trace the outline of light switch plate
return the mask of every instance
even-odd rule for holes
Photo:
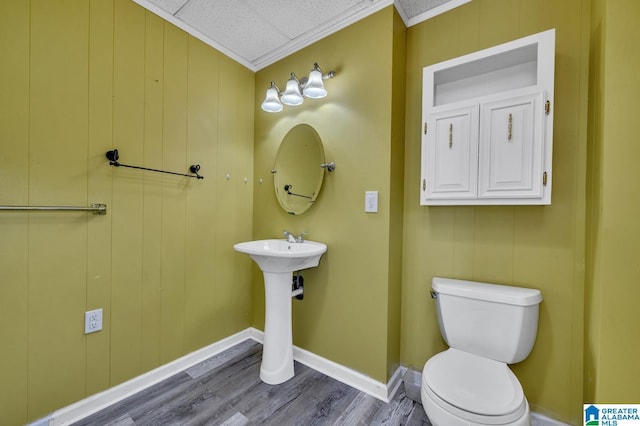
[[[365,212],[372,213],[377,213],[378,211],[378,191],[366,191],[365,194]]]

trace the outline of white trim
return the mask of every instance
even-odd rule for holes
[[[321,28],[315,32],[307,32],[288,42],[281,47],[253,60],[252,63],[253,67],[256,72],[312,44],[377,12],[388,6],[393,4],[393,0],[382,0],[373,5],[357,11],[344,19]]]
[[[238,55],[225,47],[179,18],[164,10],[148,0],[132,0],[137,4],[164,19],[244,66],[250,70],[256,72],[318,41],[323,38],[336,32],[362,19],[379,11],[388,6],[393,4],[393,0],[380,0],[375,5],[366,7],[355,12],[344,19],[329,25],[315,32],[308,32],[286,43],[281,47],[251,61]]]
[[[532,423],[531,421],[531,426],[571,426],[567,424],[548,417],[536,412],[532,412],[531,415]]]
[[[403,383],[403,377],[407,370],[407,367],[399,366],[394,373],[390,379],[387,385],[387,394],[388,394],[386,403],[394,399],[396,395],[400,390],[401,386]]]
[[[409,26],[408,21],[409,23],[409,18],[406,14],[406,13],[400,4],[398,0],[394,0],[394,6],[396,11],[401,18],[406,28],[410,27]]]
[[[407,28],[467,3],[473,0],[452,0],[409,19],[400,5],[392,0],[381,0],[373,5],[359,10],[339,21],[318,30],[305,33],[274,50],[252,61],[238,55],[179,18],[148,0],[132,0],[132,1],[169,22],[222,53],[252,71],[256,72],[348,26],[379,11],[388,6],[393,4]]]
[[[256,328],[250,327],[233,335],[200,349],[121,384],[62,408],[48,415],[29,424],[31,426],[65,426],[78,421],[96,412],[109,406],[214,356],[248,339],[263,343],[264,333]],[[305,350],[294,346],[294,359],[301,363],[341,382],[377,398],[387,403],[394,398],[402,383],[402,378],[407,369],[403,366],[398,367],[386,385],[363,374]],[[541,414],[532,412],[532,426],[569,426],[563,423],[547,417]]]
[[[232,347],[241,342],[250,338],[250,330],[246,329],[240,332],[184,356],[125,382],[56,411],[49,416],[32,424],[53,426],[66,425],[73,423],[155,384]],[[42,420],[49,421],[43,424]]]
[[[313,369],[337,380],[354,388],[377,398],[385,402],[389,402],[393,397],[402,382],[402,376],[404,372],[403,367],[400,367],[396,370],[387,384],[378,381],[366,375],[305,350],[294,345],[293,348],[293,355],[295,360]],[[262,343],[264,334],[261,330],[250,328],[250,337],[258,342]]]
[[[451,0],[443,4],[427,11],[408,20],[407,27],[410,27],[417,24],[453,9],[470,2],[471,0]]]
[[[198,350],[116,386],[60,409],[30,424],[30,426],[65,426],[75,422],[147,388],[163,380],[189,368],[248,339],[263,343],[264,339],[264,333],[256,328],[251,327]],[[399,367],[386,385],[360,373],[300,348],[294,346],[294,359],[301,363],[341,382],[386,402],[390,401],[399,389],[404,371],[404,367]]]

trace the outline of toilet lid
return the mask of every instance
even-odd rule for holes
[[[524,402],[524,395],[521,385],[506,364],[450,348],[446,351],[436,355],[429,360],[425,366],[423,373],[423,380],[436,395],[444,401],[464,411],[486,416],[502,416],[513,413],[521,408]]]

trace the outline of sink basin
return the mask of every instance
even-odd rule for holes
[[[266,239],[264,240],[251,241],[239,243],[234,245],[234,249],[239,252],[248,254],[258,265],[263,272],[278,273],[287,273],[318,266],[320,258],[327,250],[327,246],[322,243],[311,241],[305,241],[301,243],[292,243],[282,239]]]
[[[262,360],[260,371],[260,379],[268,384],[275,385],[285,382],[294,376],[294,368],[291,314],[292,282],[293,272],[304,269],[318,266],[320,258],[327,250],[327,245],[318,242],[306,241],[299,243],[291,243],[283,239],[267,239],[240,243],[233,245],[236,251],[247,254],[255,261],[263,272],[265,289],[265,321]]]

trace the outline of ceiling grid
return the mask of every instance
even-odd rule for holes
[[[268,0],[132,0],[155,13],[254,71],[261,69],[320,39],[388,6],[393,4],[408,27],[472,0]]]

